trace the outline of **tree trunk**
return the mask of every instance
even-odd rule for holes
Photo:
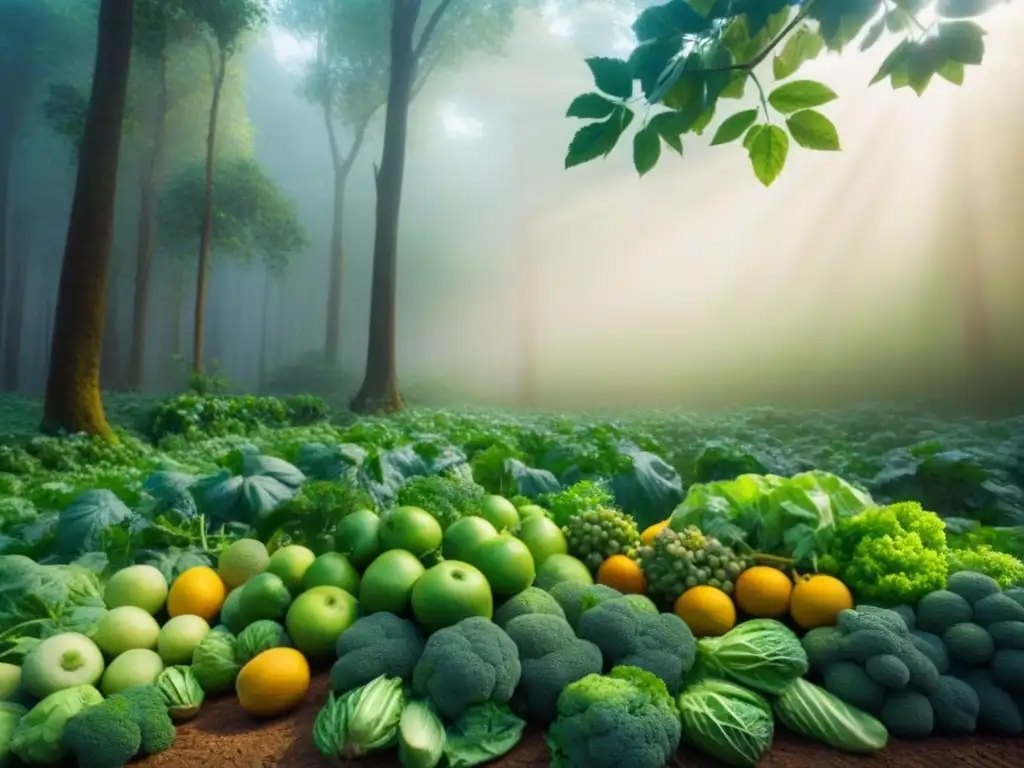
[[[4,306],[8,296],[7,288],[9,263],[7,244],[8,238],[8,213],[10,198],[10,188],[13,153],[17,127],[17,121],[12,120],[10,115],[0,113],[0,309]],[[3,324],[3,316],[0,312],[0,324]],[[5,103],[4,112],[8,108]]]
[[[261,333],[258,375],[258,392],[263,393],[265,389],[268,370],[268,351],[269,329],[268,330],[270,312],[269,312],[272,277],[270,270],[266,270],[262,302],[263,312],[261,320]]]
[[[132,333],[127,385],[130,390],[140,391],[144,388],[145,368],[145,352],[148,339],[148,324],[150,283],[156,240],[156,206],[157,190],[162,176],[166,137],[166,125],[168,109],[167,65],[166,56],[161,56],[158,69],[157,101],[154,108],[152,145],[140,178],[140,200],[136,257],[135,290],[133,304]]]
[[[114,244],[110,260],[108,279],[108,291],[106,301],[106,317],[102,344],[101,363],[101,389],[108,391],[118,391],[122,389],[122,378],[123,369],[120,355],[121,349],[119,320],[120,316],[119,308],[121,263],[122,256]]]
[[[381,163],[376,173],[377,204],[372,279],[369,335],[364,380],[351,405],[352,410],[358,412],[393,411],[402,409],[404,405],[398,386],[396,364],[396,317],[397,253],[402,189],[406,156],[409,110],[415,78],[416,58],[413,44],[414,32],[421,4],[420,0],[395,0],[391,34],[391,63],[387,107]]]
[[[60,278],[43,415],[42,428],[47,431],[83,432],[113,438],[105,416],[100,391],[100,369],[110,255],[113,243],[115,204],[122,127],[132,48],[134,0],[101,0],[95,65],[89,105],[83,135],[74,196]]]
[[[29,249],[31,226],[27,218],[19,217],[20,221],[15,227],[11,252],[8,258],[8,264],[11,270],[10,294],[5,304],[3,360],[3,390],[17,393],[19,385],[19,374],[21,367],[21,355],[23,324],[27,299],[26,295],[29,269]]]
[[[181,333],[184,310],[184,284],[185,278],[184,267],[175,270],[172,289],[171,332],[171,357],[181,356]]]
[[[210,257],[213,223],[213,190],[216,137],[219,108],[226,73],[227,57],[226,52],[220,50],[217,70],[214,80],[206,148],[204,201],[202,226],[197,269],[193,335],[193,373],[202,373],[204,353],[203,346],[203,334],[206,288]]]
[[[332,233],[330,251],[330,265],[326,319],[325,361],[330,368],[341,367],[341,334],[343,303],[343,290],[345,262],[343,235],[345,188],[349,169],[334,166],[334,181]]]

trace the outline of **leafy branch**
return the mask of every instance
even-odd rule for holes
[[[565,116],[593,121],[580,128],[572,139],[564,162],[567,169],[610,155],[636,116],[631,104],[642,99],[646,111],[655,104],[667,108],[645,118],[633,141],[633,161],[641,177],[657,165],[663,143],[682,156],[684,134],[701,135],[712,121],[721,99],[743,99],[748,81],[755,84],[759,105],[736,113],[721,121],[711,140],[712,147],[742,140],[756,177],[769,187],[784,170],[792,142],[807,150],[840,151],[838,128],[818,108],[839,98],[826,84],[810,80],[790,80],[803,65],[826,52],[839,53],[859,38],[859,51],[868,51],[888,32],[904,35],[872,78],[871,85],[888,78],[894,89],[908,87],[921,96],[936,75],[957,86],[963,83],[966,67],[983,63],[985,30],[972,20],[1007,0],[751,0],[741,5],[703,0],[672,0],[644,11],[632,26],[638,45],[627,60],[599,57],[586,60],[597,90],[574,98]],[[767,93],[755,71],[774,54],[771,65],[776,87]],[[932,10],[936,22],[925,26],[918,16]],[[638,80],[643,97],[633,95]]]

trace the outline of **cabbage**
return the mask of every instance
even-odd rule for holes
[[[92,685],[78,685],[58,691],[47,696],[34,706],[20,721],[15,728],[10,743],[11,752],[26,763],[35,764],[49,764],[59,762],[66,753],[61,741],[61,736],[68,721],[87,708],[103,702],[103,695]]]
[[[171,717],[176,722],[191,719],[197,715],[205,698],[205,693],[196,678],[191,668],[187,666],[172,666],[163,670],[156,682],[157,687],[164,699]]]
[[[846,703],[822,688],[802,679],[797,679],[781,692],[775,704],[775,710],[781,722],[792,731],[840,750],[856,753],[872,753],[886,747],[888,734],[884,725],[874,717]]]
[[[392,747],[396,741],[404,703],[404,697],[401,678],[381,675],[370,682],[339,697],[332,693],[314,722],[313,735],[315,745],[322,754],[331,759],[352,760],[376,751]]]
[[[684,738],[696,748],[732,766],[753,767],[770,750],[774,732],[774,723],[771,707],[760,695],[729,682],[712,678],[707,678],[687,688],[680,696],[678,701]]]
[[[241,666],[235,659],[235,650],[236,640],[233,634],[221,625],[206,634],[194,651],[191,668],[197,681],[206,693],[213,694],[228,692],[233,687]]]
[[[6,765],[11,751],[11,743],[14,732],[18,724],[27,712],[26,708],[13,702],[4,701],[0,703],[0,765]]]
[[[445,752],[446,734],[444,725],[427,701],[413,700],[406,703],[399,722],[398,745],[398,755],[401,768],[435,768],[441,760]]]
[[[698,642],[698,654],[708,671],[712,674],[729,678],[745,686],[764,693],[778,694],[794,680],[803,676],[809,669],[808,658],[797,636],[783,624],[773,619],[757,619],[741,623],[721,637],[704,638]]]
[[[237,662],[243,665],[262,652],[279,647],[291,647],[292,643],[283,626],[272,620],[267,619],[254,622],[240,632],[235,643],[235,658]]]

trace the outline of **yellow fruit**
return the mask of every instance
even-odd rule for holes
[[[641,543],[645,546],[651,546],[658,535],[661,531],[668,527],[669,522],[667,519],[650,526],[643,531],[641,535]]]
[[[801,577],[792,591],[790,613],[796,624],[806,630],[818,627],[835,625],[840,612],[854,607],[853,597],[848,587],[837,579],[831,576],[818,574]]]
[[[733,595],[736,605],[744,612],[756,618],[775,618],[785,615],[789,609],[793,585],[789,577],[779,570],[768,566],[755,566],[743,572],[736,582]]]
[[[170,618],[187,614],[199,616],[210,622],[217,616],[225,600],[227,591],[224,583],[216,571],[209,567],[199,566],[188,569],[180,574],[171,586],[167,600],[167,608]]]
[[[723,635],[736,625],[736,610],[732,599],[723,591],[714,587],[703,585],[687,589],[675,602],[675,612],[689,627],[696,637]]]
[[[292,648],[278,647],[260,653],[242,667],[236,680],[236,693],[242,709],[252,715],[264,717],[276,716],[290,711],[299,706],[307,694],[310,684],[310,669],[306,658],[298,651]]]
[[[614,555],[603,561],[597,572],[596,582],[613,588],[625,594],[642,594],[646,591],[647,579],[636,561],[624,555]]]

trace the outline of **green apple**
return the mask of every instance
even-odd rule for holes
[[[299,594],[303,588],[303,580],[306,570],[313,564],[316,559],[315,553],[307,547],[296,545],[289,545],[275,551],[271,556],[266,572],[276,575],[280,578],[293,596]]]
[[[300,594],[292,603],[286,616],[286,630],[295,647],[308,658],[327,660],[334,658],[338,637],[359,618],[359,603],[355,597],[340,587],[326,585],[314,587]]]

